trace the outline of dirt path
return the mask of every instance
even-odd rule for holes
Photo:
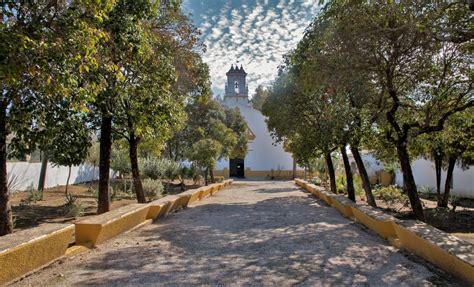
[[[365,228],[341,216],[337,211],[296,188],[292,182],[242,182],[235,185],[183,211],[113,239],[92,251],[57,263],[20,281],[17,285],[83,285],[87,284],[128,285],[181,285],[200,284],[223,285],[288,285],[292,284],[315,285],[348,285],[355,284],[386,285],[441,284],[458,283],[452,278],[416,257],[391,247],[383,240]]]

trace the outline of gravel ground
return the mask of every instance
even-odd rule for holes
[[[92,251],[56,263],[16,283],[21,286],[68,285],[188,285],[195,284],[218,285],[384,285],[459,285],[463,284],[416,257],[392,247],[369,230],[343,217],[334,209],[297,188],[292,182],[239,182],[211,197],[183,211],[110,240]]]

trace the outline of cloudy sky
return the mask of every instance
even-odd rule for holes
[[[184,0],[184,9],[187,13],[191,13],[194,24],[202,30],[202,39],[207,47],[207,52],[203,55],[206,63],[210,66],[213,93],[223,95],[225,80],[225,74],[229,69],[231,64],[241,63],[248,74],[247,79],[251,96],[259,84],[267,85],[275,78],[278,66],[282,61],[283,55],[295,47],[307,27],[318,10],[317,0]]]

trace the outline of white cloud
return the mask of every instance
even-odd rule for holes
[[[238,62],[243,65],[248,75],[248,83],[251,96],[258,85],[269,85],[274,79],[277,73],[277,67],[281,64],[283,55],[294,48],[303,35],[305,29],[317,12],[317,0],[301,0],[297,1],[273,0],[249,0],[237,1],[241,4],[232,5],[232,1],[212,0],[186,0],[184,7],[193,13],[193,18],[198,26],[203,32],[203,39],[208,48],[203,57],[205,62],[209,64],[214,93],[222,93],[225,85],[226,73],[232,64]]]

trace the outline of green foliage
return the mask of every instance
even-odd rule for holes
[[[296,49],[288,54],[278,76],[270,90],[270,94],[263,106],[263,112],[268,118],[268,126],[277,141],[282,141],[300,163],[307,165],[311,160],[348,144],[356,148],[363,144],[380,159],[386,162],[400,161],[405,181],[404,187],[411,200],[413,211],[419,219],[424,220],[423,210],[418,197],[412,171],[409,167],[410,155],[407,150],[419,136],[442,130],[456,114],[473,107],[472,92],[473,75],[470,68],[473,62],[471,36],[465,36],[471,29],[472,16],[463,2],[454,3],[440,2],[430,5],[420,2],[370,2],[332,1],[327,3],[308,28]],[[467,142],[472,142],[472,135],[466,130],[458,134],[466,135]]]
[[[340,193],[347,193],[347,187],[346,183],[345,174],[340,173],[336,173],[336,182],[337,192]],[[355,193],[358,196],[365,196],[365,194],[362,188],[362,182],[361,177],[357,174],[353,174],[353,178]]]
[[[354,183],[355,193],[357,196],[365,196],[364,189],[363,191],[362,184],[362,180],[359,174],[353,174],[353,179]]]
[[[400,209],[404,207],[409,206],[409,201],[407,195],[398,186],[392,185],[391,186],[383,187],[378,187],[374,189],[374,195],[377,199],[381,200],[390,206],[401,205]]]
[[[462,201],[462,197],[456,196],[451,195],[449,198],[449,202],[452,206],[452,211],[455,212],[455,208],[456,210],[457,206],[459,206]]]
[[[132,181],[128,180],[118,180],[120,181],[115,181],[110,185],[111,191],[111,200],[120,199],[133,199],[135,198],[135,194],[133,191],[133,186]]]
[[[269,93],[270,92],[263,87],[264,86],[259,85],[256,89],[256,90],[254,95],[250,101],[254,109],[261,111],[264,103],[268,97]]]
[[[145,195],[148,199],[150,201],[163,197],[163,195],[164,189],[162,184],[161,181],[152,179],[144,179],[143,181],[142,179],[142,184]]]
[[[426,186],[424,186],[420,188],[420,193],[427,197],[431,199],[435,198],[436,194],[436,190],[432,187]]]
[[[223,148],[221,143],[215,140],[211,139],[201,139],[192,145],[191,150],[189,154],[189,158],[198,166],[204,168],[210,169],[214,169],[217,160],[222,151]]]
[[[52,126],[54,136],[49,144],[46,145],[46,150],[48,150],[48,157],[51,162],[54,165],[68,166],[79,165],[84,162],[87,156],[88,150],[90,146],[90,139],[89,132],[85,124],[84,119],[78,116],[72,115],[62,122],[57,124],[54,128]]]
[[[322,184],[321,178],[320,180],[318,177],[315,177],[313,178],[309,181],[313,184],[318,185],[316,186],[321,186]]]
[[[85,207],[83,203],[79,200],[77,196],[70,195],[66,195],[65,202],[64,207],[63,205],[64,211],[64,212],[65,217],[71,217],[75,218],[83,216],[85,211]]]
[[[118,144],[116,144],[112,150],[111,161],[110,165],[111,169],[115,171],[120,173],[121,175],[125,175],[130,174],[131,170],[130,161],[128,151],[127,149]]]
[[[36,189],[34,188],[29,188],[25,191],[28,193],[28,196],[20,201],[20,206],[27,206],[31,204],[31,203],[35,203],[42,200],[42,193]]]
[[[51,1],[3,3],[0,7],[2,22],[0,26],[0,52],[2,60],[0,67],[0,89],[2,93],[0,101],[1,132],[0,141],[3,147],[7,134],[11,137],[8,156],[21,157],[38,148],[48,152],[53,163],[70,166],[82,163],[86,158],[91,135],[102,118],[112,119],[116,138],[126,138],[130,142],[145,143],[150,152],[159,155],[164,144],[174,131],[179,130],[185,120],[184,105],[194,101],[191,97],[210,94],[209,70],[199,54],[204,48],[198,38],[200,33],[191,23],[188,17],[181,12],[181,0],[164,3],[146,0],[134,1]],[[0,236],[11,231],[10,212],[4,208],[0,211]],[[114,169],[126,174],[131,170],[125,162],[125,151],[115,155]],[[88,162],[96,166],[99,160],[97,145],[89,150]],[[2,186],[1,205],[7,207],[8,196],[4,196],[8,187]],[[6,154],[2,148],[1,158],[5,162]],[[101,135],[108,135],[108,131],[102,130]]]
[[[93,144],[89,148],[87,156],[85,161],[95,167],[99,165],[100,157],[100,144],[97,142]]]
[[[181,172],[181,168],[180,164],[168,159],[150,156],[140,160],[140,168],[142,171],[144,176],[154,180],[161,179],[167,179],[174,180],[179,176]]]
[[[168,157],[175,160],[189,160],[194,166],[204,169],[213,169],[218,159],[233,157],[244,157],[247,151],[247,126],[243,118],[238,111],[225,108],[218,102],[212,99],[208,96],[203,96],[188,104],[186,110],[188,118],[184,130],[175,134],[173,138],[168,141],[166,149]]]

